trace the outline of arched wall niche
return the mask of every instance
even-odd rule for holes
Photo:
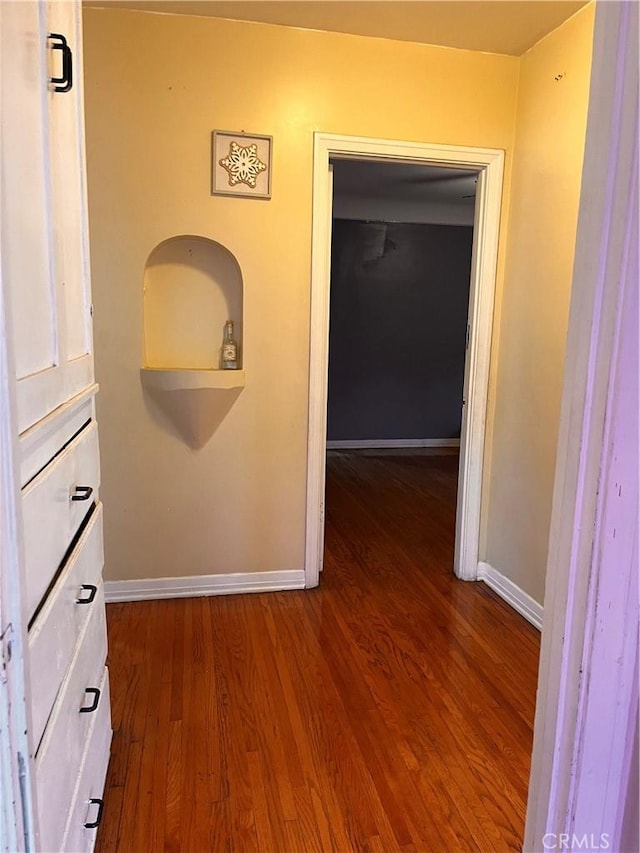
[[[243,281],[240,267],[234,255],[225,247],[212,239],[200,236],[182,235],[168,238],[156,246],[150,254],[145,265],[143,284],[144,343],[143,360],[145,368],[172,370],[219,370],[224,323],[228,320],[234,321],[234,334],[238,344],[238,368],[242,368],[243,312]]]

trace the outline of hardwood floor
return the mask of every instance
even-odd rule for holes
[[[457,458],[451,455],[396,456],[335,454],[328,461],[326,554],[321,586],[312,591],[108,605],[114,740],[97,851],[147,851],[261,851],[265,853],[434,851],[504,851],[521,849],[530,758],[540,634],[482,584],[459,582],[451,573]]]

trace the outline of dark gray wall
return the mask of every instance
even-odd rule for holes
[[[453,438],[460,436],[461,408],[473,229],[471,227],[396,223],[369,223],[336,219],[333,223],[328,412],[328,440]]]

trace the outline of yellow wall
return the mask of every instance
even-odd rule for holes
[[[521,59],[337,34],[211,19],[103,9],[85,9],[86,114],[95,335],[106,526],[106,578],[115,579],[303,568],[304,548],[310,271],[312,140],[314,131],[505,149],[507,153],[488,420],[490,439],[483,496],[483,558],[541,601],[585,118],[593,9],[589,7]],[[210,237],[232,250],[241,267],[244,285],[243,363],[248,382],[212,439],[200,450],[192,450],[173,432],[140,388],[143,268],[148,254],[157,244],[176,233]],[[273,197],[269,202],[210,196],[210,133],[215,128],[270,134],[274,136]],[[515,190],[509,193],[517,118]]]
[[[343,35],[201,18],[88,8],[85,12],[86,121],[97,378],[101,386],[99,408],[105,513],[106,578],[114,579],[303,568],[308,385],[312,149],[313,131],[512,149],[519,60],[515,58]],[[194,452],[165,426],[140,387],[143,270],[148,253],[161,241],[177,233],[211,237],[232,251],[241,266],[244,284],[244,365],[248,383],[210,442]],[[210,134],[216,128],[274,135],[273,196],[271,202],[210,196]]]
[[[511,200],[495,386],[491,458],[484,495],[488,509],[485,537],[486,561],[541,603],[543,599],[568,314],[587,112],[595,4],[590,4],[521,57],[515,148],[512,167]]]

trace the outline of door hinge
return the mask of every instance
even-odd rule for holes
[[[470,324],[467,324],[466,333],[465,351],[467,351],[469,347],[470,335]]]
[[[9,623],[0,637],[0,681],[5,685],[7,681],[7,674],[8,666],[11,660],[12,652],[12,623]]]

